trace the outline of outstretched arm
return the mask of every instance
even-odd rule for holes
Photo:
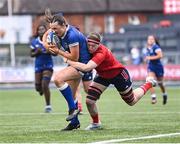
[[[75,62],[70,60],[66,58],[63,58],[65,63],[67,63],[73,67],[81,71],[87,72],[92,70],[96,68],[98,66],[95,62],[91,60],[86,64],[78,62]]]

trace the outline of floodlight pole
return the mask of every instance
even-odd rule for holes
[[[10,50],[11,62],[11,66],[14,67],[15,65],[15,52],[14,41],[12,37],[11,36],[10,45]],[[12,0],[8,0],[8,16],[10,20],[10,27],[12,30]]]
[[[109,34],[110,30],[109,31],[110,24],[109,20],[110,14],[110,1],[108,0],[104,1],[106,2],[106,14],[107,20],[106,21],[106,25],[107,29],[106,27],[106,32],[108,32]]]

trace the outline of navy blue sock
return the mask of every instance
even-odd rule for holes
[[[79,123],[78,116],[78,115],[71,120],[71,124],[78,124]],[[76,107],[77,110],[78,108],[78,101],[74,101],[74,103]]]
[[[68,87],[63,90],[60,90],[60,91],[66,100],[68,104],[69,110],[75,109],[76,108],[72,94],[72,92],[70,87],[68,84]]]

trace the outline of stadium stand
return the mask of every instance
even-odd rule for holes
[[[128,55],[132,47],[137,47],[142,50],[145,47],[146,43],[146,39],[149,34],[153,34],[157,36],[160,42],[160,44],[164,51],[165,57],[164,59],[167,59],[166,63],[180,64],[180,57],[177,51],[180,51],[180,46],[179,41],[180,35],[180,28],[178,24],[171,26],[167,27],[163,27],[161,26],[157,28],[154,28],[154,24],[152,23],[147,23],[149,24],[135,25],[125,25],[120,28],[123,29],[123,33],[108,34],[104,34],[104,43],[110,47],[113,52],[120,52],[118,53],[122,56]]]

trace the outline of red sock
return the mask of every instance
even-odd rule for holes
[[[147,82],[140,87],[141,88],[142,88],[144,92],[144,95],[151,87],[152,89],[152,83],[148,82]]]
[[[92,119],[93,119],[93,123],[99,123],[99,115],[97,114],[95,115],[91,115]]]

